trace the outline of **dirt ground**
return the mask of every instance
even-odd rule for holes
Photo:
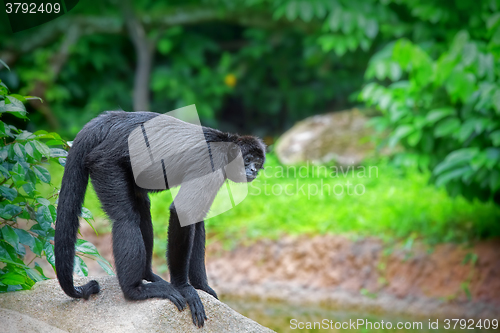
[[[374,238],[352,240],[342,236],[322,235],[313,237],[285,237],[277,241],[261,240],[249,246],[238,247],[231,251],[224,251],[221,244],[213,243],[206,250],[207,271],[211,285],[222,296],[282,301],[299,304],[314,303],[336,308],[437,317],[448,317],[452,316],[484,318],[499,317],[500,310],[500,239],[481,242],[468,248],[451,244],[445,244],[430,248],[416,242],[410,250],[397,245],[391,247]],[[113,263],[111,234],[96,236],[90,228],[83,228],[82,233],[84,238],[94,243],[104,257]],[[97,263],[86,260],[89,267],[89,275],[106,275]]]

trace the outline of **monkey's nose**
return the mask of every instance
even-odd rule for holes
[[[250,170],[255,173],[256,171],[257,173],[257,169],[255,167],[251,167]]]

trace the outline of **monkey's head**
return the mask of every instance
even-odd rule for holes
[[[266,147],[264,143],[258,138],[251,136],[240,136],[235,142],[239,148],[241,152],[244,163],[246,181],[249,182],[253,181],[257,176],[259,170],[263,169],[263,165],[265,161],[265,153]]]

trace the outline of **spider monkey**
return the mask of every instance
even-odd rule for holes
[[[88,299],[90,295],[101,291],[98,282],[93,280],[82,286],[75,287],[73,281],[73,268],[79,220],[89,177],[104,210],[112,222],[113,250],[118,281],[126,299],[139,300],[150,298],[163,298],[171,300],[181,312],[187,303],[191,311],[193,323],[202,328],[206,317],[203,305],[195,289],[200,289],[217,298],[216,292],[208,285],[205,264],[205,232],[204,219],[220,187],[229,176],[225,175],[210,188],[198,190],[191,188],[192,206],[201,205],[198,223],[181,226],[175,199],[170,208],[168,235],[167,258],[170,274],[170,284],[152,272],[153,231],[148,193],[159,191],[142,188],[135,183],[127,139],[132,131],[161,114],[147,112],[108,111],[88,122],[76,137],[67,157],[58,203],[55,237],[55,260],[57,276],[62,289],[70,297]],[[224,133],[213,128],[201,127],[204,139],[209,148],[217,143],[229,143],[238,147],[244,162],[243,174],[248,182],[254,180],[265,161],[265,146],[261,140],[255,137]],[[165,176],[165,190],[174,187],[187,177],[186,171],[197,164],[191,153],[171,158],[169,172],[176,173],[167,180],[178,179],[177,183],[168,184]],[[174,124],[182,127],[182,131],[167,131],[166,135],[182,135],[181,139],[187,139],[195,132],[201,130],[198,126],[170,117]],[[212,169],[228,163],[234,153],[212,148],[210,154]],[[182,184],[178,195],[189,185]],[[143,284],[143,279],[150,282]]]

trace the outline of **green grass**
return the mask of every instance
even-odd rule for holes
[[[500,235],[500,208],[492,203],[469,202],[460,197],[450,198],[443,190],[427,184],[428,174],[423,174],[415,170],[400,170],[381,160],[371,165],[371,178],[368,172],[370,165],[366,164],[364,177],[360,177],[361,168],[357,168],[353,175],[351,167],[346,176],[339,170],[336,178],[331,169],[308,166],[295,167],[296,177],[292,168],[282,167],[274,154],[270,154],[266,162],[266,170],[249,186],[247,198],[234,208],[207,221],[207,230],[211,241],[223,240],[228,244],[263,238],[277,238],[285,234],[340,234],[354,237],[365,236],[376,236],[386,240],[421,239],[430,244],[445,242],[466,242]],[[153,217],[156,239],[155,253],[164,253],[171,197],[169,191],[151,195]],[[85,206],[91,210],[96,218],[96,228],[101,231],[110,230],[95,194],[91,189],[86,195]],[[53,185],[60,186],[62,168],[51,164],[50,169],[53,176]],[[343,186],[344,195],[331,193],[334,186],[338,194]],[[352,184],[350,194],[346,194],[348,182]],[[290,195],[278,192],[286,187]],[[354,185],[358,186],[357,193],[362,195],[353,194]]]

